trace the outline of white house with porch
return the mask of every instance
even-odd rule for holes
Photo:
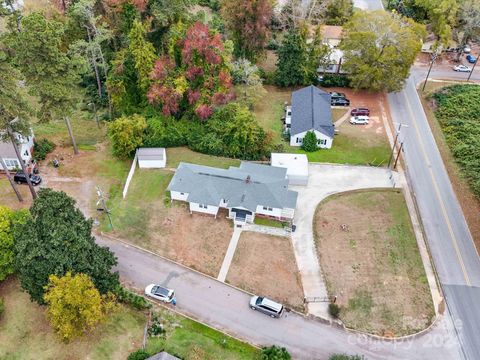
[[[297,192],[288,189],[287,169],[278,167],[242,162],[239,167],[231,167],[227,169],[222,169],[187,163],[180,163],[168,187],[172,200],[184,201],[189,203],[190,212],[199,212],[217,216],[220,208],[228,209],[228,217],[234,220],[235,224],[253,223],[255,216],[267,217],[287,221],[293,220],[297,198]]]
[[[33,159],[34,137],[33,132],[28,136],[23,136],[17,133],[14,134],[17,141],[18,147],[24,164],[28,167],[31,163]],[[17,158],[15,150],[13,145],[9,139],[2,141],[0,139],[0,158],[3,158],[8,170],[17,170],[21,168],[21,166]],[[0,162],[0,170],[4,170],[1,161]]]

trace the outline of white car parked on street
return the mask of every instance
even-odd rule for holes
[[[369,122],[369,117],[367,116],[352,116],[350,120],[350,123],[354,125],[367,125]]]
[[[147,296],[163,302],[169,303],[173,301],[175,297],[175,295],[174,290],[169,289],[155,284],[149,284],[145,289],[145,295]]]
[[[463,65],[457,65],[453,67],[453,70],[459,72],[471,72],[471,68],[467,66]]]

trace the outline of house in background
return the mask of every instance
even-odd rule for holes
[[[187,163],[180,163],[167,189],[171,195],[171,199],[188,202],[190,212],[200,212],[217,216],[220,208],[228,209],[228,217],[238,224],[253,223],[255,216],[260,216],[289,221],[293,219],[297,200],[297,192],[288,190],[287,169],[245,162],[241,162],[240,167],[231,167],[227,169],[222,169]]]
[[[339,47],[342,37],[343,29],[341,26],[337,26],[323,25],[321,28],[322,42],[330,47],[331,53],[330,51],[329,62],[325,67],[320,66],[316,71],[321,74],[327,73],[331,73],[344,74],[344,71],[342,69],[343,55],[344,57],[343,51],[339,49]]]
[[[304,137],[308,131],[314,131],[317,138],[317,147],[330,149],[333,143],[334,131],[334,126],[332,122],[331,101],[331,95],[328,93],[314,86],[309,86],[293,92],[292,95],[290,135],[290,146],[301,146],[303,142]]]
[[[18,147],[21,155],[22,159],[27,167],[31,167],[33,158],[34,138],[33,132],[31,132],[30,136],[25,137],[21,135],[16,133],[14,134],[17,140]],[[10,170],[16,170],[22,168],[17,158],[15,150],[13,145],[10,140],[0,141],[0,156],[4,161],[9,171]],[[4,170],[2,164],[0,161],[0,170]]]

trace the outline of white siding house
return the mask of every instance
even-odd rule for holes
[[[33,131],[30,136],[25,137],[19,134],[15,134],[17,141],[18,147],[23,161],[25,165],[30,166],[32,163],[33,158],[34,138]],[[12,144],[9,140],[5,141],[0,141],[0,157],[3,158],[9,170],[14,170],[22,168],[18,161],[15,150]],[[3,170],[2,165],[0,161],[0,169]]]
[[[308,131],[312,131],[316,134],[317,140],[317,147],[330,149],[333,143],[334,131],[334,126],[332,122],[331,103],[331,95],[325,91],[321,90],[314,86],[310,86],[297,90],[292,93],[292,113],[290,131],[290,145],[299,147],[303,144],[303,139]]]
[[[240,167],[231,167],[227,169],[221,169],[186,163],[180,163],[167,189],[170,191],[171,199],[188,202],[190,211],[208,214],[216,216],[221,208],[228,209],[228,216],[237,224],[252,223],[257,215],[287,221],[293,219],[296,205],[297,193],[288,189],[287,169],[278,167],[242,162]]]

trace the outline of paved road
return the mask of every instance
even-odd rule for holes
[[[408,128],[404,129],[401,138],[404,142],[406,167],[419,208],[420,215],[425,229],[426,236],[445,297],[448,311],[455,323],[459,325],[458,334],[464,359],[480,360],[480,287],[480,261],[462,211],[452,187],[428,123],[415,87],[426,75],[427,67],[412,68],[412,74],[407,81],[404,90],[388,96],[394,122],[406,124]],[[438,66],[433,69],[431,76],[441,78],[467,79],[468,74],[457,73],[444,66]],[[381,4],[381,0],[355,0],[355,4],[366,9],[375,10]],[[479,79],[477,68],[471,79]]]
[[[333,353],[363,354],[370,360],[379,359],[412,360],[417,359],[448,360],[458,358],[458,347],[454,340],[454,331],[446,318],[441,318],[431,331],[415,339],[401,342],[380,341],[347,332],[341,329],[290,312],[280,319],[272,319],[248,308],[249,295],[208,277],[158,257],[119,242],[97,237],[97,242],[101,245],[110,247],[117,257],[119,262],[118,270],[122,278],[128,280],[129,284],[140,289],[149,283],[156,282],[175,289],[178,301],[177,310],[244,340],[260,345],[276,344],[287,347],[295,359],[326,359]]]

